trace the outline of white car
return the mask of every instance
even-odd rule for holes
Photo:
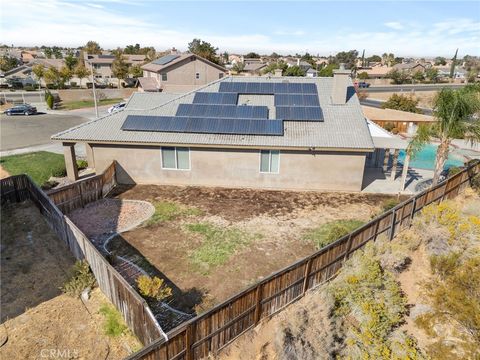
[[[126,102],[122,102],[114,105],[107,110],[109,114],[117,112],[121,110],[126,106]]]

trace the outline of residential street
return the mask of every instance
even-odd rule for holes
[[[440,90],[445,87],[453,89],[457,89],[461,88],[465,86],[465,84],[426,84],[428,85],[420,84],[415,85],[407,84],[400,85],[379,85],[377,86],[373,85],[368,88],[362,88],[362,90],[370,93],[379,92],[395,92],[418,91],[435,91]]]

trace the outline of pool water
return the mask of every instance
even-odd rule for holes
[[[419,151],[414,157],[410,159],[409,167],[414,168],[433,170],[435,162],[437,147],[439,146],[431,144],[428,144]],[[450,148],[450,152],[447,160],[444,166],[444,169],[447,169],[451,167],[462,166],[464,165],[463,158],[461,155],[455,153],[454,149]],[[400,150],[398,161],[403,164],[405,156],[405,150]]]

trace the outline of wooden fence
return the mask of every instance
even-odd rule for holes
[[[183,360],[202,359],[224,347],[240,335],[256,326],[260,320],[270,317],[304,295],[306,291],[332,278],[341,267],[344,261],[368,242],[374,240],[381,234],[385,234],[391,239],[403,229],[410,226],[413,217],[427,205],[454,197],[467,186],[471,177],[480,172],[480,161],[475,161],[466,169],[434,187],[426,190],[405,201],[349,234],[309,256],[283,269],[236,295],[202,315],[198,316],[167,333],[168,340],[159,339],[128,358],[130,360],[144,359],[153,360]]]
[[[112,302],[122,314],[127,324],[143,344],[148,344],[161,337],[165,336],[162,330],[158,324],[146,302],[108,262],[89,240],[58,208],[62,207],[66,211],[71,211],[89,201],[97,200],[110,191],[115,184],[115,164],[112,164],[104,173],[81,181],[62,189],[52,191],[51,195],[52,199],[46,194],[26,175],[11,176],[0,181],[1,189],[1,204],[20,202],[29,199],[36,205],[58,237],[66,243],[77,259],[86,259],[89,264],[101,290]],[[58,207],[54,202],[58,202]]]
[[[61,211],[66,214],[91,202],[96,201],[102,198],[110,192],[116,184],[115,173],[116,162],[114,161],[103,173],[88,178],[47,192],[48,196]]]

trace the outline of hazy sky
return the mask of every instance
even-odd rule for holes
[[[328,55],[341,50],[357,49],[361,52],[364,48],[367,54],[390,52],[400,56],[441,56],[452,57],[458,46],[460,55],[480,55],[480,1],[418,1],[414,2],[362,1],[313,1],[307,2],[275,1],[217,1],[213,2],[108,0],[1,0],[1,43],[27,46],[42,45],[81,46],[89,40],[96,40],[104,49],[138,43],[144,46],[155,46],[159,51],[174,46],[181,50],[185,50],[189,41],[196,37],[210,42],[222,51],[237,52],[255,51],[268,54],[274,51],[284,54],[308,51],[313,54]]]

